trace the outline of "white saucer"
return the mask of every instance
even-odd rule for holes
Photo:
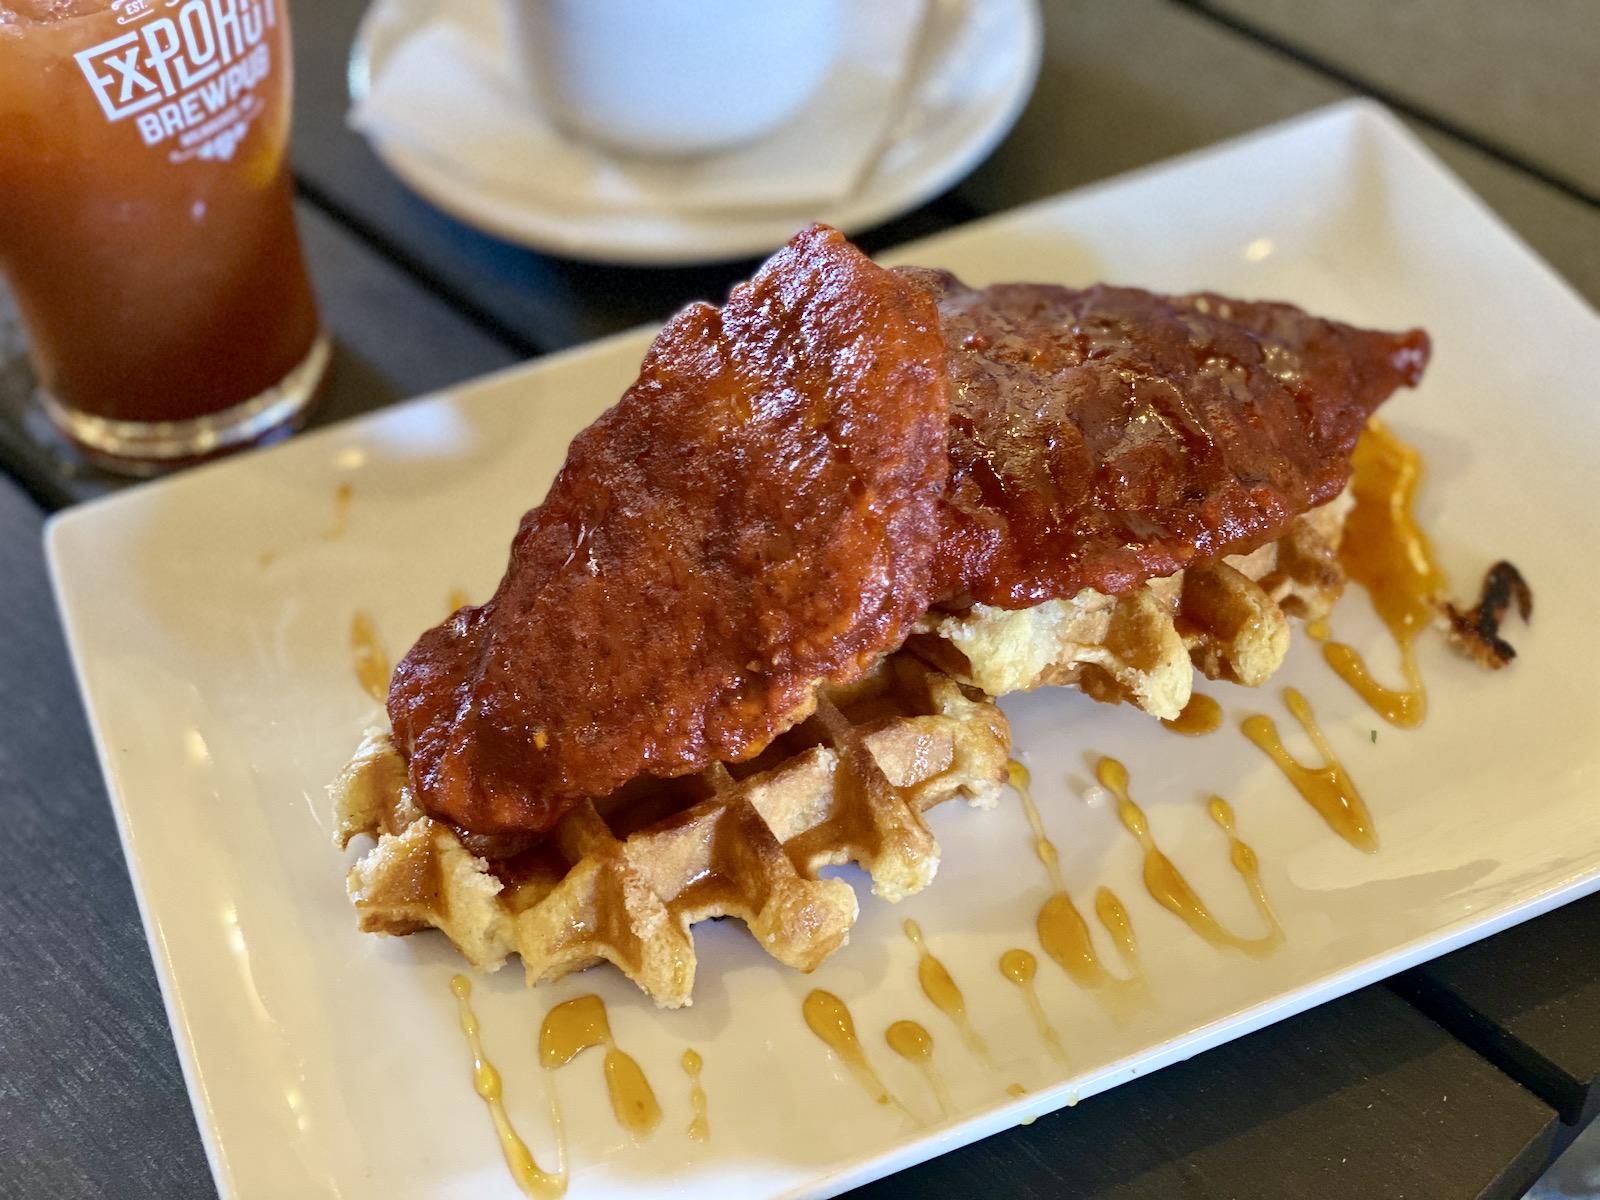
[[[971,170],[1008,132],[1031,93],[1040,63],[1042,32],[1037,0],[932,0],[900,111],[881,150],[847,198],[821,202],[784,202],[712,211],[666,205],[618,207],[599,194],[594,173],[550,169],[534,187],[487,175],[435,145],[426,149],[393,125],[365,131],[376,153],[404,182],[445,212],[495,235],[540,250],[582,259],[662,265],[715,261],[763,254],[777,247],[805,223],[819,219],[851,233],[868,228],[939,194]],[[350,68],[351,94],[358,107],[405,42],[437,21],[482,28],[495,0],[373,0],[355,37]],[[534,121],[525,109],[496,101],[493,119]]]

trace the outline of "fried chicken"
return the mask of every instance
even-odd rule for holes
[[[1169,297],[1131,288],[1004,284],[974,291],[946,272],[904,267],[900,273],[937,297],[953,383],[950,469],[934,588],[947,609],[978,603],[1015,610],[1091,588],[1104,595],[1123,595],[1147,581],[1255,549],[1282,536],[1296,516],[1335,498],[1349,478],[1349,455],[1370,413],[1398,387],[1418,382],[1429,353],[1427,334],[1368,331],[1311,316],[1288,304],[1240,302],[1209,294]]]
[[[920,623],[911,648],[957,678],[995,695],[1047,685],[1073,686],[1107,703],[1129,702],[1158,717],[1176,718],[1191,694],[1195,668],[1210,677],[1256,686],[1277,670],[1290,644],[1286,615],[1324,616],[1344,585],[1337,555],[1351,451],[1370,413],[1400,385],[1416,383],[1429,355],[1427,334],[1373,332],[1314,317],[1288,304],[1241,302],[1210,294],[1170,297],[1130,288],[1004,284],[974,291],[946,272],[902,267],[901,273],[938,298],[953,385],[950,476],[935,567],[936,608]]]
[[[547,499],[523,519],[496,596],[426,633],[396,670],[388,704],[394,735],[422,810],[488,842],[474,848],[503,857],[547,830],[580,798],[601,798],[643,774],[668,778],[750,758],[813,711],[818,685],[854,680],[905,640],[917,620],[966,654],[932,653],[931,661],[990,692],[1063,682],[1167,716],[1188,697],[1190,657],[1211,675],[1259,683],[1281,660],[1288,633],[1274,599],[1256,586],[1272,562],[1244,557],[1287,537],[1296,518],[1339,494],[1365,417],[1398,385],[1416,382],[1429,353],[1425,333],[1375,333],[1312,317],[1289,305],[1233,301],[1209,294],[1172,298],[1127,288],[1006,284],[975,292],[944,271],[877,268],[834,231],[818,226],[800,234],[720,309],[692,304],[664,328],[623,400],[578,437]],[[1042,613],[1056,642],[1046,652],[1017,655],[1016,635],[1035,640]],[[975,647],[1024,664],[1003,669],[971,659]],[[1246,646],[1229,624],[1269,630]],[[1187,601],[1211,611],[1182,629]],[[1019,610],[1027,616],[993,625],[991,613]]]
[[[750,757],[812,712],[819,683],[849,683],[900,643],[929,604],[938,504],[947,472],[948,384],[936,310],[929,294],[868,260],[837,232],[818,226],[801,233],[719,309],[696,303],[678,314],[658,336],[622,400],[578,437],[545,501],[519,524],[506,576],[488,604],[463,610],[422,637],[395,671],[387,708],[415,798],[427,813],[476,835],[538,835],[582,797],[600,797],[641,774],[671,777]]]

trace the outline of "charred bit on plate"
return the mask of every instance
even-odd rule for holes
[[[1448,601],[1442,602],[1442,609],[1448,621],[1448,635],[1451,641],[1486,669],[1498,669],[1507,665],[1515,656],[1515,649],[1500,636],[1499,627],[1514,599],[1520,616],[1525,623],[1530,621],[1532,609],[1532,592],[1518,569],[1510,562],[1502,560],[1494,564],[1486,574],[1480,598],[1475,608],[1463,610]]]

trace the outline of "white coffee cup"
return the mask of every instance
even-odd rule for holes
[[[773,129],[803,106],[824,78],[837,55],[841,0],[505,0],[512,44],[537,99],[563,130],[616,151],[635,155],[680,156],[710,153],[746,143]]]

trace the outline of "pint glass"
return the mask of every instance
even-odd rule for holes
[[[0,0],[0,264],[24,320],[44,408],[56,426],[91,459],[116,469],[146,473],[268,439],[297,426],[314,398],[329,357],[293,221],[287,151],[291,94],[290,46],[286,0]]]

